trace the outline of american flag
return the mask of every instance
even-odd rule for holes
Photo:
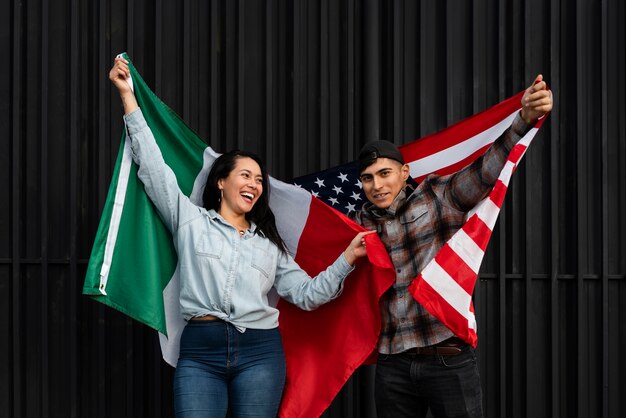
[[[356,162],[352,162],[316,173],[299,177],[292,180],[291,183],[306,190],[326,204],[347,215],[360,209],[365,201],[365,196],[362,191],[362,187]]]
[[[510,178],[537,131],[546,119],[541,119],[513,149],[493,191],[468,214],[465,224],[444,246],[435,257],[413,281],[409,290],[416,300],[458,336],[474,346],[477,345],[476,323],[472,301],[472,296],[481,262],[502,204]],[[451,174],[470,164],[484,153],[491,145],[511,124],[519,111],[523,91],[516,95],[485,111],[464,120],[432,135],[411,142],[399,147],[410,169],[411,177],[418,182],[431,173],[442,175]],[[353,162],[317,173],[296,178],[292,182],[333,208],[345,214],[361,209],[365,199],[358,176],[357,163]]]

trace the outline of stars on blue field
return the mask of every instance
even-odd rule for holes
[[[360,209],[364,202],[364,196],[362,192],[362,185],[359,178],[356,164],[355,162],[332,168],[327,170],[296,178],[291,181],[294,185],[305,189],[325,203],[346,214]]]

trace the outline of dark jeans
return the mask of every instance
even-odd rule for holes
[[[217,321],[190,321],[185,328],[181,337],[180,354],[174,378],[174,405],[177,418],[224,418],[229,408],[232,417],[276,417],[285,381],[285,360],[279,329],[264,330],[248,329],[242,334],[227,322]]]
[[[480,381],[474,349],[467,345],[460,354],[453,356],[396,354],[392,355],[379,355],[376,369],[375,390],[377,418],[426,417],[429,407],[435,418],[470,417],[482,417],[482,397]]]

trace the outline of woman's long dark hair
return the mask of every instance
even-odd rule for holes
[[[245,214],[245,218],[249,221],[254,221],[257,226],[256,230],[276,245],[281,251],[286,252],[286,248],[284,242],[280,236],[277,229],[274,215],[269,206],[269,197],[270,191],[269,178],[262,160],[255,154],[250,152],[238,150],[234,150],[221,155],[216,159],[209,173],[204,191],[203,198],[204,209],[213,209],[218,212],[220,206],[221,192],[218,186],[218,180],[227,178],[231,171],[235,168],[236,160],[245,157],[253,159],[259,166],[261,170],[263,191],[254,205],[251,211]]]

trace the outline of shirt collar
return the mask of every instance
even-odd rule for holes
[[[211,209],[207,211],[209,218],[213,220],[218,220],[223,224],[227,226],[232,227],[232,225],[225,220],[216,210],[212,209]],[[247,220],[250,222],[250,226],[249,230],[251,233],[255,233],[257,226],[255,222],[251,220]]]

